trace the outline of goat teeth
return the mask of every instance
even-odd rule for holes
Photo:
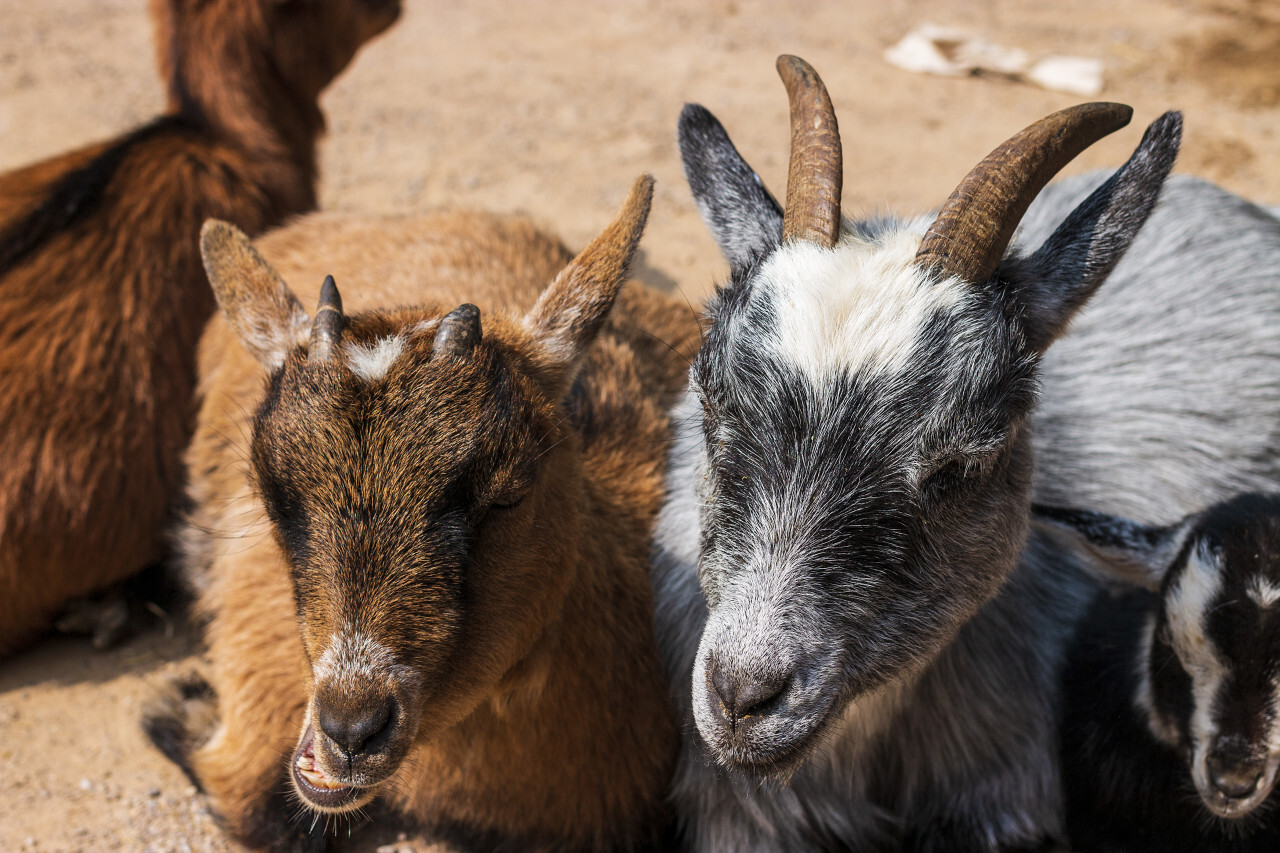
[[[322,772],[318,770],[304,769],[300,767],[299,771],[314,787],[330,790],[336,790],[348,787],[344,784],[332,779]]]

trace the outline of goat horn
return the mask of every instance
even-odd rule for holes
[[[320,293],[317,312],[312,324],[308,360],[315,363],[324,362],[331,358],[334,346],[340,341],[343,322],[342,300],[332,275],[325,277]]]
[[[433,356],[462,356],[466,354],[480,342],[482,336],[479,310],[475,305],[466,303],[448,313],[440,322],[433,346]]]
[[[1121,104],[1100,102],[1079,105],[1055,113],[1031,125],[994,150],[969,173],[952,194],[929,229],[915,257],[915,264],[943,276],[953,275],[972,284],[983,284],[994,273],[1019,223],[1033,199],[1061,168],[1094,142],[1128,124],[1133,109]]]
[[[782,241],[796,239],[832,249],[839,238],[841,223],[841,198],[843,174],[842,151],[835,113],[826,88],[816,71],[804,60],[790,55],[781,55],[777,61],[777,70],[787,90],[790,106],[791,148]]]

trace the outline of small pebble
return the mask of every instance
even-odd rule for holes
[[[161,790],[158,788],[152,788],[147,791],[147,796],[151,798],[157,798],[161,796]]]
[[[93,786],[91,781],[87,778],[82,778],[77,786],[83,791],[91,791]]]

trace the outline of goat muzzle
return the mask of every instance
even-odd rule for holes
[[[291,778],[296,791],[305,804],[320,811],[331,812],[341,812],[356,808],[368,800],[372,794],[367,790],[345,783],[326,773],[317,760],[315,752],[315,725],[308,725],[294,754],[291,764]]]

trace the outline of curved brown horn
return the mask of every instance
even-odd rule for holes
[[[308,360],[315,363],[324,362],[331,358],[333,349],[340,340],[343,322],[342,300],[332,275],[325,277],[320,293],[317,312],[312,324],[309,347]]]
[[[467,303],[460,306],[447,314],[440,322],[433,346],[433,356],[461,356],[466,354],[480,342],[482,336],[479,310],[475,305]]]
[[[791,149],[782,241],[797,240],[814,243],[825,248],[832,248],[839,238],[841,223],[841,197],[843,173],[841,142],[834,110],[826,88],[815,70],[805,60],[789,55],[781,55],[777,61],[777,69],[788,93],[791,121]]]
[[[1094,142],[1128,124],[1133,109],[1121,104],[1100,102],[1079,105],[1055,113],[1031,125],[994,150],[969,173],[952,194],[925,235],[914,264],[944,276],[951,275],[974,284],[984,283],[995,271],[1020,220],[1037,194],[1066,164]]]

